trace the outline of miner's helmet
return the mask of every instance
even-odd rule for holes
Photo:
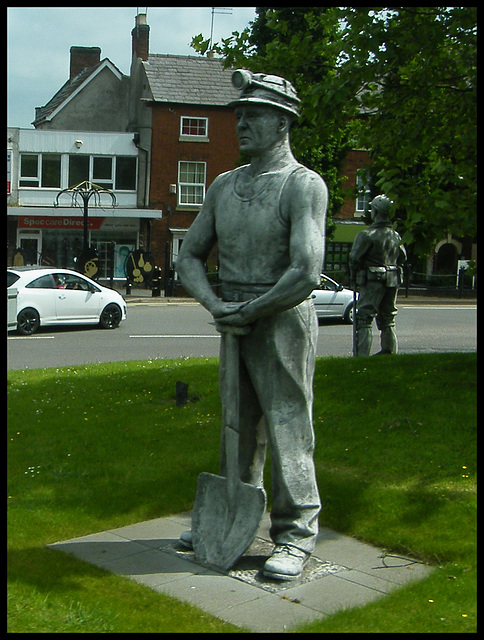
[[[383,195],[377,195],[370,203],[370,208],[374,210],[380,214],[387,217],[389,216],[391,202],[389,198]]]
[[[227,104],[234,107],[253,104],[257,104],[269,106],[280,109],[296,118],[299,117],[298,105],[300,101],[292,84],[283,78],[278,76],[260,73],[254,74],[250,71],[243,69],[238,69],[233,72],[232,77],[232,83],[234,87],[241,90],[240,97]]]

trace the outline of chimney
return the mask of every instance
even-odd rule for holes
[[[92,67],[100,62],[101,49],[98,47],[92,47],[72,46],[70,49],[70,72],[69,79],[71,80],[81,73],[84,69]]]
[[[140,58],[147,61],[149,53],[149,34],[150,28],[147,22],[146,13],[141,13],[136,16],[135,25],[131,33],[132,37],[132,55],[133,59]]]

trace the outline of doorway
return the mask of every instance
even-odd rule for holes
[[[41,249],[40,245],[41,241],[40,234],[35,234],[31,232],[28,234],[19,234],[18,239],[17,248],[14,253],[13,260],[13,266],[17,266],[38,265],[40,257]]]

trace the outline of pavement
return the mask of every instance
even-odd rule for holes
[[[407,297],[403,291],[398,294],[397,306],[420,305],[465,305],[475,307],[477,303],[477,292],[470,292],[460,299],[458,296],[432,295],[426,295],[422,293],[410,293]],[[146,303],[153,302],[159,304],[183,304],[185,303],[198,304],[193,298],[177,297],[165,297],[163,290],[160,296],[153,297],[151,289],[133,288],[128,296],[124,287],[120,287],[115,285],[115,289],[124,297],[127,303]]]
[[[432,571],[431,567],[407,557],[396,555],[325,528],[320,531],[314,553],[306,565],[302,576],[294,582],[283,582],[262,577],[261,568],[273,547],[269,535],[269,516],[265,513],[254,542],[244,555],[229,572],[221,572],[197,563],[193,552],[183,549],[178,542],[179,534],[190,527],[191,513],[182,513],[51,544],[49,548],[71,555],[152,589],[188,603],[220,619],[255,633],[281,633],[317,619],[322,619],[344,609],[359,607],[384,597],[395,590],[427,577]]]

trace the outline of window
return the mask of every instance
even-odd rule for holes
[[[31,153],[23,153],[20,157],[20,166],[19,187],[50,188],[71,188],[85,181],[90,181],[109,190],[136,191],[137,182],[137,156],[95,156],[74,154],[70,155],[65,155],[50,153],[35,154]]]
[[[92,291],[93,286],[87,281],[79,276],[72,274],[58,273],[60,274],[54,274],[53,277],[56,284],[56,288],[70,290],[88,291]]]
[[[171,249],[169,269],[169,277],[175,282],[179,282],[179,278],[178,273],[175,268],[175,265],[185,237],[186,235],[187,229],[170,229],[173,236],[173,239],[171,245]]]
[[[90,181],[108,189],[136,191],[136,178],[137,158],[133,156],[122,157],[100,156],[92,156],[92,168],[90,171],[90,156],[71,155],[69,158],[69,188],[86,180]]]
[[[333,291],[337,291],[338,285],[333,281],[328,279],[323,276],[321,278],[320,285],[320,289],[322,290]]]
[[[14,284],[20,277],[20,276],[12,272],[8,271],[7,272],[7,288]]]
[[[48,188],[60,188],[61,180],[61,158],[60,154],[42,154],[42,159],[41,164],[42,168],[41,177],[41,187]]]
[[[357,192],[356,207],[356,213],[361,215],[365,213],[368,209],[370,198],[370,187],[368,179],[368,174],[366,169],[358,169],[356,173],[356,188]]]
[[[90,156],[84,155],[69,155],[69,168],[68,187],[73,187],[85,181],[89,180],[89,166]]]
[[[19,187],[39,187],[39,154],[22,154],[20,160],[20,170]]]
[[[136,165],[137,167],[136,157],[116,157],[116,190],[136,190]]]
[[[203,202],[205,194],[206,162],[192,162],[180,161],[178,171],[178,205],[200,206]]]
[[[45,275],[39,278],[26,285],[26,288],[32,288],[51,289],[55,289],[56,287],[55,281],[53,276],[49,274],[50,275]]]
[[[21,154],[19,187],[30,187],[59,188],[61,181],[61,158],[60,154]]]
[[[187,136],[202,137],[206,138],[208,135],[208,118],[203,118],[187,117],[181,116],[180,135],[183,136]]]
[[[93,161],[92,182],[112,191],[113,185],[113,157],[93,157]]]

